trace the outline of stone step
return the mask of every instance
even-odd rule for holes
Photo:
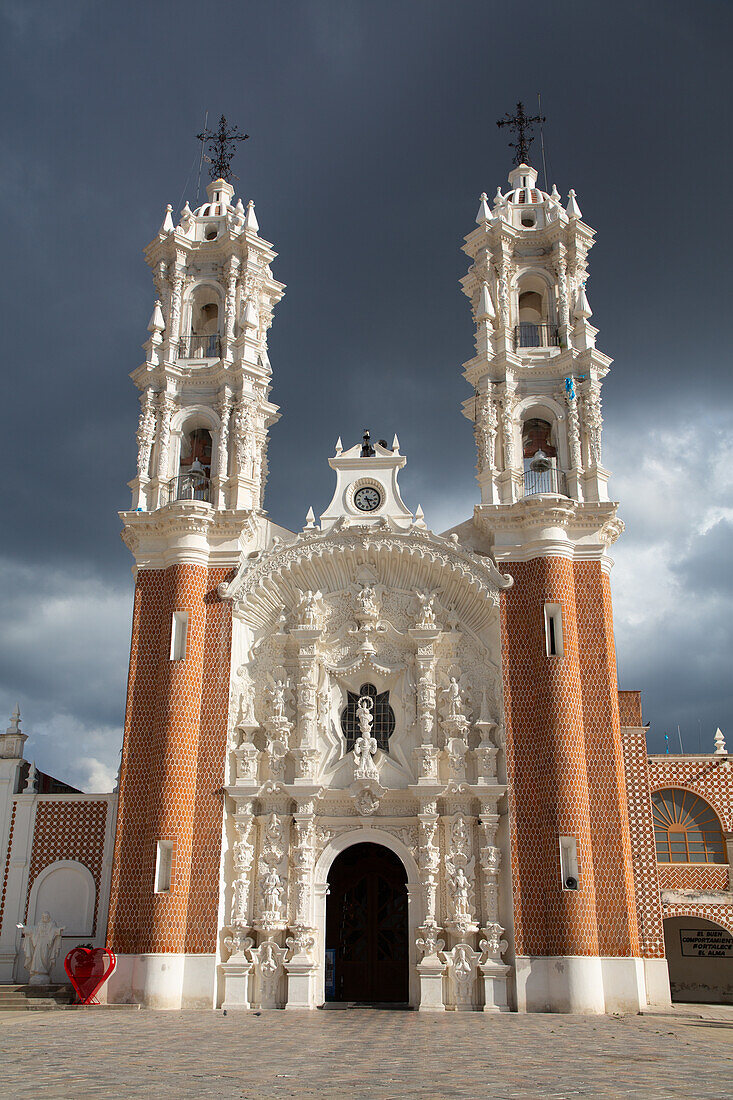
[[[1,985],[0,990],[0,1012],[15,1011],[38,1011],[51,1010],[69,1007],[75,996],[70,986],[66,985],[33,986],[11,985]]]

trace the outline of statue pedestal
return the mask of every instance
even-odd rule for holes
[[[286,964],[287,982],[287,1002],[285,1006],[286,1010],[310,1010],[315,1008],[313,988],[316,968],[312,960],[306,956],[295,956]]]
[[[420,997],[419,1012],[445,1012],[445,1006],[443,1000],[443,976],[445,969],[444,965],[436,955],[425,957],[422,962],[418,964],[417,968],[420,978]]]
[[[225,993],[221,1009],[230,1010],[250,1009],[249,992],[250,977],[253,968],[252,964],[244,956],[237,960],[231,959],[222,965],[225,983]]]
[[[506,981],[510,966],[490,960],[485,963],[479,965],[479,971],[482,976],[484,985],[484,1000],[483,1011],[489,1013],[506,1012],[510,1011],[507,1001]]]

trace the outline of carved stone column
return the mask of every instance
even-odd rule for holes
[[[234,816],[235,842],[233,847],[234,885],[229,926],[223,938],[223,945],[230,955],[222,965],[224,977],[224,998],[222,1007],[226,1009],[246,1009],[250,1007],[250,978],[252,971],[252,962],[249,953],[255,942],[248,934],[252,924],[251,907],[251,871],[255,855],[255,833],[252,800],[237,798]]]
[[[420,801],[419,824],[418,865],[424,893],[424,922],[418,929],[420,934],[415,943],[422,956],[417,968],[420,979],[420,999],[419,1010],[425,1012],[441,1012],[445,1010],[443,998],[443,975],[446,967],[439,954],[445,945],[444,940],[440,938],[441,929],[437,921],[437,904],[440,868],[439,821],[436,797],[422,797]]]
[[[230,393],[225,387],[218,402],[217,409],[221,425],[218,442],[217,471],[214,499],[218,502],[218,507],[226,507],[226,489],[229,471],[229,425],[232,406]]]
[[[301,624],[290,631],[298,644],[298,688],[297,692],[298,708],[297,745],[292,752],[296,763],[295,782],[312,782],[317,768],[318,693],[318,660],[317,645],[322,633],[323,611],[320,593],[305,593],[299,609]]]
[[[315,862],[315,804],[320,791],[314,788],[308,795],[296,797],[297,808],[293,817],[291,859],[291,909],[290,934],[286,940],[289,953],[286,963],[288,982],[288,995],[286,1009],[306,1009],[315,1008],[315,983],[317,931],[313,924],[312,903],[312,879]]]
[[[239,271],[239,260],[235,257],[230,257],[225,266],[226,288],[223,351],[222,359],[231,360],[236,316],[237,294],[237,282]]]
[[[436,782],[438,777],[438,758],[436,718],[435,643],[442,633],[435,623],[433,614],[433,622],[423,622],[410,629],[409,633],[416,645],[415,669],[416,673],[416,716],[421,744],[417,752],[419,771],[419,781],[430,783]]]
[[[145,489],[150,480],[150,468],[152,449],[155,438],[155,412],[154,395],[152,390],[149,386],[143,394],[137,434],[138,451],[137,466],[137,477],[133,492],[132,509],[143,508],[147,504]]]
[[[464,941],[478,930],[478,925],[475,919],[475,860],[472,837],[474,820],[468,813],[469,799],[462,796],[465,785],[452,785],[457,793],[445,795],[446,815],[443,819],[445,846],[444,864],[446,872],[446,894],[448,914],[444,922],[446,928],[458,941]]]
[[[578,500],[583,500],[583,488],[582,481],[583,469],[580,428],[577,397],[574,388],[565,389],[565,398],[568,410],[567,420],[568,430],[568,449],[571,468],[568,477],[568,490],[571,497]]]
[[[484,984],[484,1012],[508,1012],[506,981],[511,968],[502,962],[502,955],[508,944],[503,938],[504,929],[499,922],[498,878],[501,862],[501,851],[496,845],[496,837],[499,820],[497,801],[500,796],[498,792],[493,796],[481,798],[481,809],[479,816],[480,852],[483,922],[479,944],[482,954],[479,970]]]
[[[158,507],[168,502],[167,491],[169,476],[170,440],[171,434],[171,421],[175,406],[173,399],[164,391],[159,394],[158,400],[157,421],[156,463],[157,494],[158,498],[155,506]]]
[[[170,300],[169,350],[169,360],[174,361],[177,357],[181,331],[182,292],[184,273],[183,269],[176,266],[170,276],[171,291]],[[177,254],[177,264],[185,262],[185,256],[181,253],[180,258]]]

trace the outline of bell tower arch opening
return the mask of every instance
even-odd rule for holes
[[[409,955],[407,873],[398,856],[386,847],[373,843],[356,843],[336,856],[328,875],[329,891],[326,908],[326,1001],[337,1002],[407,1004],[409,1000]]]

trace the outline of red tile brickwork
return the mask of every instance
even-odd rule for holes
[[[96,887],[93,936],[96,931],[107,816],[107,801],[68,800],[50,796],[47,801],[42,798],[37,802],[25,908],[25,919],[28,919],[28,906],[33,883],[43,869],[59,860],[75,860],[86,866],[93,876]]]
[[[231,606],[218,598],[217,586],[231,576],[230,570],[184,564],[164,570],[140,570],[137,578],[117,829],[107,941],[116,953],[161,952],[212,952],[215,947],[219,873],[223,771],[226,740],[231,638]],[[175,841],[171,892],[158,894],[153,891],[157,841],[166,839]],[[170,631],[173,611],[188,611],[186,660],[170,661]]]
[[[635,909],[633,873],[618,700],[618,692],[610,580],[599,562],[587,561],[574,564],[575,592],[587,768],[590,799],[593,862],[596,894],[599,951],[602,956],[638,955],[640,951]]]
[[[683,905],[671,904],[664,904],[664,918],[691,916],[706,919],[721,925],[733,934],[733,906],[729,905],[687,904]]]
[[[626,690],[618,692],[619,715],[621,727],[633,727],[640,728],[642,724],[641,691],[631,691]]]
[[[702,891],[707,890],[727,890],[729,881],[729,869],[728,864],[685,864],[659,863],[658,868],[658,877],[660,889],[686,890]]]
[[[636,910],[642,957],[661,958],[665,955],[661,906],[657,873],[656,853],[647,765],[646,734],[636,726],[621,729],[624,758]]]
[[[649,756],[649,768],[650,784],[652,791],[675,787],[687,789],[698,794],[711,805],[720,818],[724,831],[733,833],[733,765],[713,757],[685,757],[663,756]]]
[[[621,748],[609,586],[600,565],[551,557],[520,563],[501,563],[516,582],[502,597],[502,644],[510,799],[516,949],[518,954],[629,955],[639,951],[633,896],[633,882]],[[558,836],[573,836],[578,841],[581,889],[576,892],[561,889]],[[563,610],[563,657],[545,655],[543,603],[561,603]]]
[[[2,891],[0,898],[0,932],[2,929],[2,925],[4,913],[8,879],[12,849],[17,803],[14,801],[12,809],[5,866],[3,874]]]

